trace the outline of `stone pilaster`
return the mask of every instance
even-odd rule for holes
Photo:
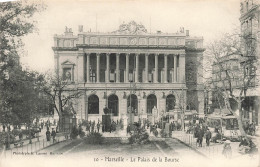
[[[83,83],[84,81],[84,54],[83,50],[81,50],[78,52],[77,59],[77,68],[76,72],[77,70],[77,76],[76,74],[77,78],[77,82],[79,83]]]
[[[179,54],[179,70],[178,74],[179,78],[178,76],[179,79],[178,82],[184,83],[185,81],[185,54],[181,54],[180,56]]]

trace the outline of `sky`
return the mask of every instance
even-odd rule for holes
[[[54,54],[51,48],[54,46],[54,42],[53,38],[54,34],[63,34],[65,30],[65,26],[72,29],[75,36],[78,32],[78,25],[84,25],[84,31],[88,31],[109,32],[116,31],[123,22],[127,23],[133,20],[144,25],[148,31],[153,33],[159,30],[165,33],[175,33],[182,27],[190,31],[190,36],[202,36],[204,39],[204,46],[206,47],[207,43],[218,39],[222,33],[228,32],[232,32],[235,28],[239,28],[240,4],[239,0],[163,0],[159,1],[153,0],[113,0],[103,1],[97,0],[93,1],[87,0],[78,0],[70,1],[53,0],[46,2],[47,7],[45,11],[35,15],[34,19],[38,21],[37,25],[38,31],[35,33],[27,35],[24,39],[26,54],[21,57],[21,62],[24,67],[42,72],[52,69],[54,69]]]

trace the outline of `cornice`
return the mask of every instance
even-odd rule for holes
[[[78,51],[78,48],[76,47],[52,47],[53,51]]]
[[[185,47],[185,51],[188,52],[203,52],[207,49],[203,48],[189,48]]]
[[[110,45],[105,46],[95,45],[97,46],[93,45],[81,44],[77,44],[77,47],[80,48],[91,49],[95,48],[100,49],[155,49],[170,50],[174,49],[175,50],[185,49],[185,46],[130,46],[132,45],[126,46],[121,45],[113,46],[108,46]]]

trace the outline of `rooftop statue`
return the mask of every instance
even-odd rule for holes
[[[147,33],[147,29],[141,24],[138,24],[134,21],[132,21],[127,24],[124,23],[120,25],[118,30],[113,32],[113,33],[124,34],[145,34]]]

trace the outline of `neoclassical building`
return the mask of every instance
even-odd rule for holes
[[[108,108],[113,120],[118,120],[124,116],[130,117],[135,120],[139,118],[151,120],[154,117],[159,118],[168,112],[184,112],[191,109],[197,111],[199,115],[204,116],[204,102],[202,80],[202,68],[197,62],[203,62],[203,37],[189,37],[189,31],[184,32],[183,28],[177,33],[148,33],[144,26],[132,21],[127,24],[120,25],[118,30],[110,33],[86,32],[83,31],[83,26],[79,26],[78,34],[74,36],[71,29],[66,28],[65,33],[61,35],[55,35],[53,48],[55,60],[55,67],[60,76],[71,81],[69,87],[81,91],[83,95],[80,98],[74,105],[78,119],[93,120],[102,120],[102,115],[104,115],[104,108]],[[131,110],[133,114],[129,114]]]

